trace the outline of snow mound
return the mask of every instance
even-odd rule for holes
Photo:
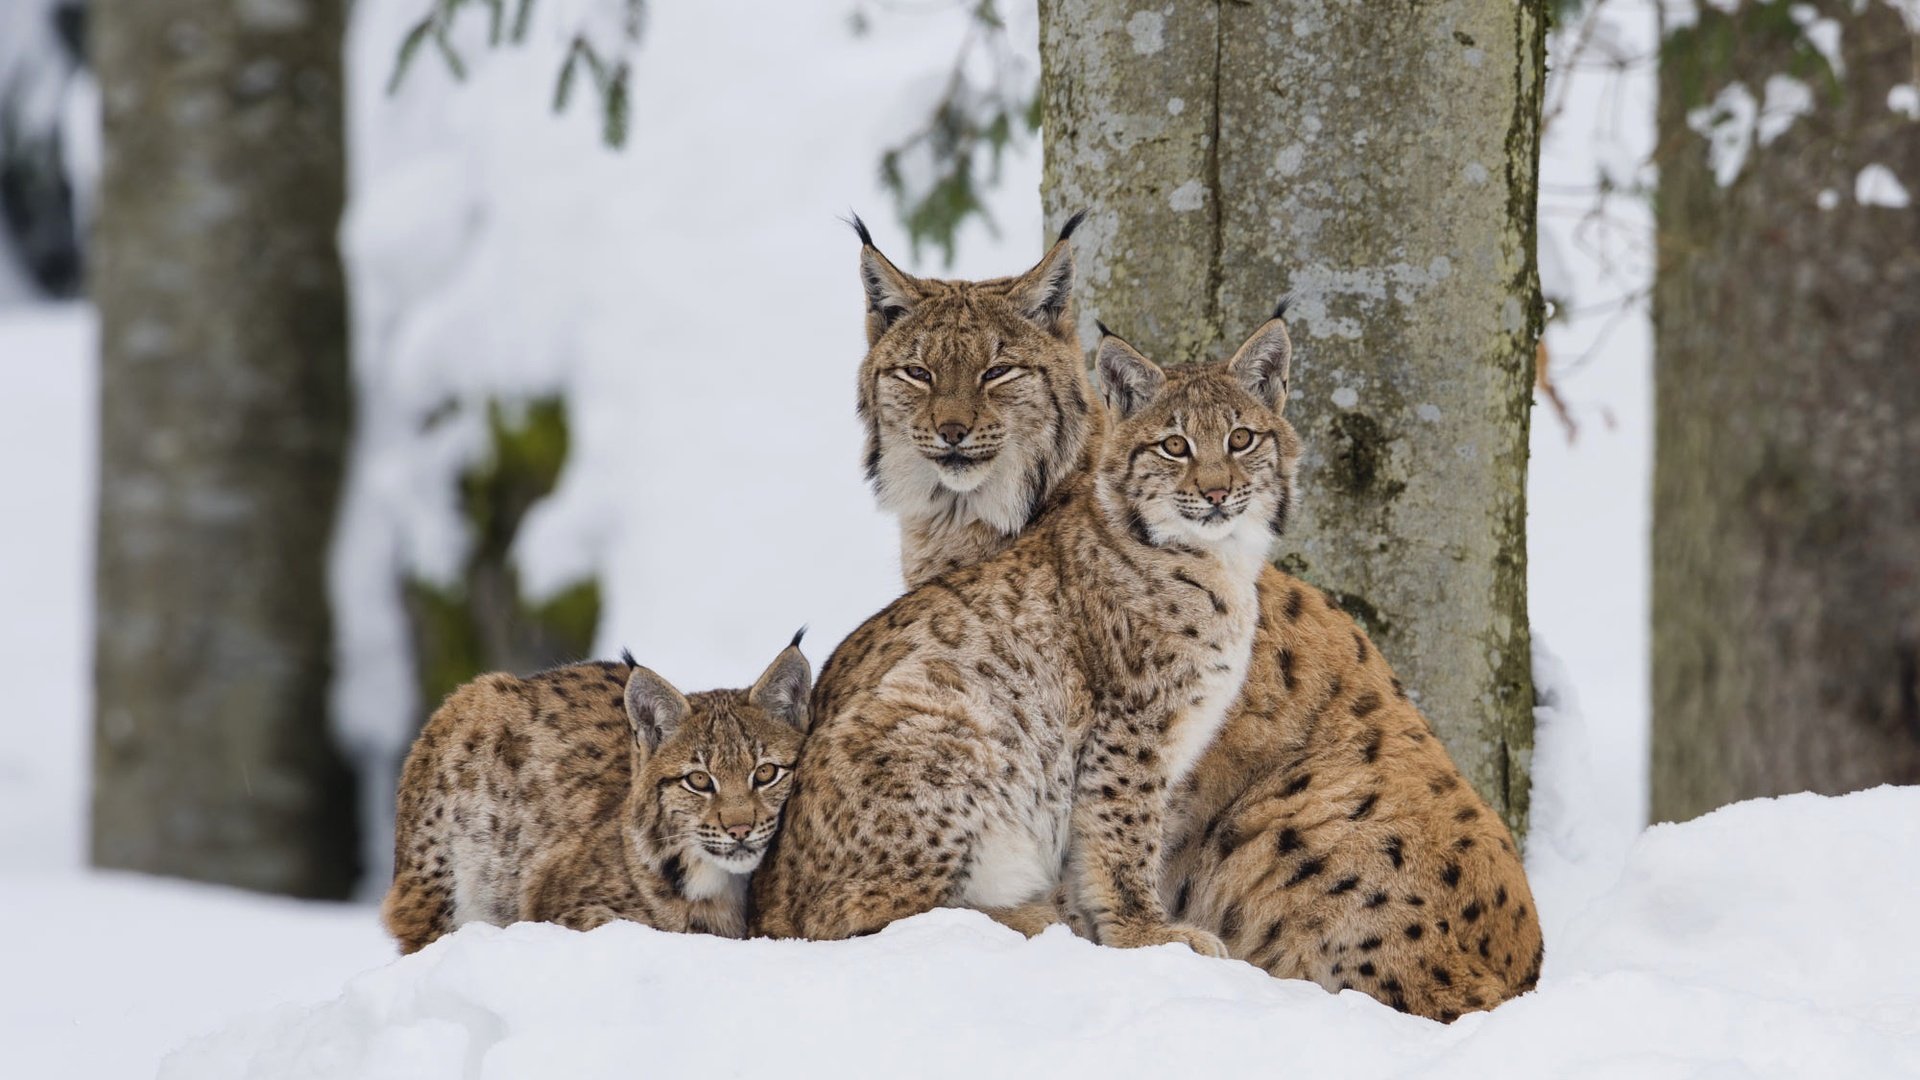
[[[547,925],[471,926],[422,952],[356,978],[335,1001],[262,1015],[185,1047],[162,1065],[161,1077],[617,1077],[773,1070],[791,1075],[979,1076],[997,1073],[1132,1076],[1263,1074],[1371,1076],[1920,1076],[1920,924],[1910,914],[1920,881],[1920,788],[1885,788],[1837,799],[1807,795],[1739,804],[1688,824],[1655,827],[1634,847],[1618,885],[1575,917],[1549,949],[1542,988],[1524,998],[1448,1026],[1399,1014],[1353,991],[1338,996],[1174,947],[1128,952],[1098,948],[1057,929],[1029,942],[973,913],[943,910],[902,922],[875,936],[845,943],[743,942],[668,934],[622,923],[582,935]]]

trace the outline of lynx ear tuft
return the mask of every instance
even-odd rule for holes
[[[1089,212],[1085,209],[1081,209],[1070,216],[1061,229],[1057,238],[1057,242],[1064,242],[1070,239],[1075,230],[1083,223]]]
[[[873,247],[873,241],[869,230],[857,213],[850,212],[847,222],[856,232],[863,247]]]

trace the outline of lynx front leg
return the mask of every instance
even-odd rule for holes
[[[589,931],[612,922],[621,920],[624,916],[606,904],[586,904],[559,913],[546,920],[576,931]]]
[[[1218,937],[1202,929],[1171,923],[1158,892],[1163,830],[1169,797],[1164,774],[1158,769],[1159,747],[1140,721],[1105,718],[1095,726],[1080,757],[1072,815],[1073,866],[1079,910],[1090,923],[1091,937],[1104,945],[1127,948],[1174,943],[1185,944],[1204,956],[1225,957],[1228,951]]]
[[[1059,909],[1050,900],[1012,907],[979,909],[993,920],[1030,938],[1044,932],[1048,927],[1062,922]]]

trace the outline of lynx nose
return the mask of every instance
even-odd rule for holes
[[[1202,492],[1203,496],[1210,505],[1217,507],[1223,505],[1229,494],[1228,488],[1213,488]]]
[[[726,833],[735,841],[745,841],[752,831],[752,827],[749,823],[726,826]]]
[[[938,425],[937,430],[944,442],[950,446],[956,446],[966,438],[970,430],[966,425],[956,422],[948,422]]]

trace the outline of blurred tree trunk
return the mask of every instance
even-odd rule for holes
[[[103,386],[96,651],[96,735],[92,843],[95,863],[313,897],[346,895],[357,873],[352,781],[326,725],[330,638],[325,569],[350,417],[345,292],[334,237],[343,202],[342,39],[346,0],[294,0],[235,4],[220,0],[143,0],[96,5],[91,45],[103,88],[105,149],[92,284],[100,309]]]
[[[1833,71],[1785,4],[1746,4],[1730,15],[1702,4],[1698,24],[1672,32],[1664,44],[1660,77],[1660,259],[1655,291],[1656,389],[1653,566],[1653,817],[1683,820],[1736,799],[1805,790],[1839,793],[1883,782],[1920,783],[1920,411],[1920,209],[1861,203],[1861,170],[1882,165],[1911,194],[1920,195],[1920,125],[1890,107],[1893,86],[1914,83],[1919,44],[1890,5],[1875,0],[1857,11],[1852,3],[1821,2],[1817,14],[1836,21],[1844,62]],[[1738,177],[1718,183],[1701,133],[1724,90],[1737,83],[1764,105],[1768,81],[1793,76],[1812,90],[1812,109],[1766,145],[1752,145]]]
[[[1465,774],[1519,831],[1525,829],[1533,707],[1525,581],[1525,474],[1532,370],[1541,317],[1533,238],[1545,13],[1539,0],[1444,0],[1418,5],[1224,0],[1147,9],[1116,0],[1041,0],[1046,206],[1053,221],[1083,207],[1092,214],[1076,236],[1086,327],[1097,316],[1165,363],[1223,358],[1291,290],[1297,353],[1289,417],[1303,435],[1302,508],[1279,565],[1325,588],[1364,625],[1431,719]]]

